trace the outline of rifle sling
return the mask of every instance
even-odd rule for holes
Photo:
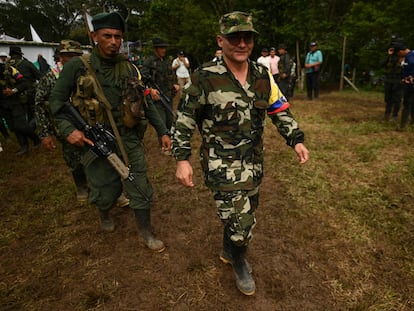
[[[124,161],[127,167],[129,165],[129,160],[123,143],[121,138],[117,127],[111,111],[112,106],[111,105],[104,94],[102,87],[96,75],[95,71],[91,65],[89,61],[91,56],[87,55],[84,55],[79,57],[80,58],[90,73],[95,79],[97,87],[96,94],[99,100],[104,103],[107,114],[112,128],[115,136]]]

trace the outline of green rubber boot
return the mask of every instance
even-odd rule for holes
[[[160,240],[156,239],[154,235],[151,230],[150,211],[149,209],[145,210],[139,209],[134,209],[137,225],[140,233],[144,240],[147,247],[152,250],[156,252],[162,252],[166,249],[164,243]]]
[[[231,240],[229,236],[230,236],[227,228],[224,229],[223,240],[223,248],[219,256],[220,260],[225,264],[228,264],[233,265],[234,261],[232,253],[232,246],[233,242]],[[252,273],[252,267],[244,257],[244,260],[249,272]]]
[[[102,210],[98,209],[101,226],[102,229],[107,232],[112,232],[115,230],[115,226],[113,221],[109,214],[109,210]]]
[[[233,264],[233,268],[236,279],[236,285],[240,292],[244,294],[249,296],[255,294],[256,287],[254,279],[249,271],[249,267],[246,263],[245,257],[247,249],[246,245],[240,247],[233,245],[232,248],[232,256],[234,261]]]

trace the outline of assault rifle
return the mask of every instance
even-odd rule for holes
[[[171,99],[166,96],[161,90],[159,86],[151,79],[150,78],[147,82],[147,85],[151,88],[158,90],[161,102],[164,106],[171,114],[174,118],[176,117],[172,107]]]
[[[83,131],[85,136],[95,144],[90,147],[89,164],[95,159],[99,157],[106,158],[113,167],[116,170],[123,180],[129,180],[146,200],[150,200],[147,196],[139,187],[136,183],[134,176],[130,173],[129,169],[118,156],[117,154],[112,151],[115,146],[116,139],[113,134],[106,129],[102,124],[98,123],[94,127],[90,125],[85,121],[77,110],[68,102],[65,103],[65,109],[69,114],[70,119],[78,129]]]

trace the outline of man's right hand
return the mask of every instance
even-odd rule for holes
[[[185,186],[189,187],[193,187],[194,185],[192,178],[193,176],[193,169],[189,161],[188,160],[184,160],[182,161],[178,161],[177,163],[176,176],[179,181]]]
[[[56,145],[52,136],[48,136],[44,138],[41,141],[42,146],[44,146],[47,150],[52,151],[55,149],[56,149]]]
[[[67,136],[66,139],[69,143],[74,145],[83,147],[85,144],[85,143],[91,146],[95,145],[94,144],[92,141],[85,137],[84,133],[81,131],[76,129]]]
[[[153,88],[151,88],[151,92],[150,92],[152,100],[155,101],[159,101],[160,99],[160,93],[157,89]]]

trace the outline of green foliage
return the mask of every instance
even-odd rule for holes
[[[363,71],[376,70],[393,35],[404,38],[409,47],[414,38],[410,23],[403,22],[411,19],[411,1],[405,0],[397,2],[381,0],[375,2],[338,0],[281,0],[277,1],[265,0],[217,0],[207,1],[185,0],[180,1],[164,0],[114,1],[92,0],[85,1],[75,0],[44,1],[40,0],[17,0],[3,2],[0,11],[0,29],[11,36],[30,38],[29,20],[43,40],[57,42],[66,36],[85,43],[89,43],[82,14],[82,3],[88,8],[89,13],[93,15],[104,10],[117,10],[127,19],[127,31],[124,37],[130,41],[140,41],[149,43],[153,37],[160,36],[170,43],[170,54],[175,55],[176,51],[182,49],[193,56],[199,64],[211,58],[216,48],[217,25],[220,15],[233,10],[253,12],[256,28],[259,32],[252,58],[257,58],[261,48],[275,46],[282,42],[287,44],[290,54],[296,56],[296,45],[299,45],[299,56],[302,63],[308,48],[309,41],[318,41],[324,56],[323,70],[327,80],[335,80],[339,75],[341,67],[343,36],[347,36],[346,62],[358,70],[357,74]],[[149,47],[145,52],[151,52]]]

